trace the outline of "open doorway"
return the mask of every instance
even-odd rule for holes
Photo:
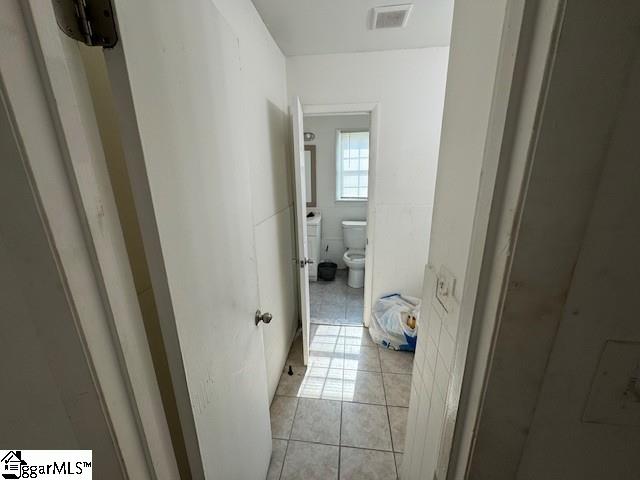
[[[367,327],[367,316],[371,309],[372,295],[373,222],[369,222],[375,193],[374,185],[378,135],[378,104],[302,105],[297,98],[293,112],[294,162],[293,188],[295,192],[296,230],[302,351],[303,365],[310,366],[310,345],[318,325]]]
[[[414,356],[412,352],[394,351],[374,342],[367,327],[367,311],[371,309],[372,292],[371,283],[373,241],[372,214],[378,141],[378,104],[342,105],[302,105],[296,99],[293,115],[298,257],[302,321],[302,332],[294,340],[271,406],[273,449],[269,478],[356,478],[345,472],[361,472],[364,478],[397,478],[404,448]],[[294,472],[313,472],[313,476],[295,477]]]
[[[310,260],[309,285],[310,324],[315,325],[363,325],[365,260],[366,256],[369,171],[370,113],[348,114],[304,115],[304,121],[307,222],[307,242]]]

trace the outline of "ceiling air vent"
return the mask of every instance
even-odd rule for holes
[[[398,5],[374,7],[372,10],[373,11],[371,29],[395,28],[402,28],[406,26],[410,13],[413,7],[412,3],[411,4]]]

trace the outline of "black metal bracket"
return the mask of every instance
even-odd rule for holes
[[[112,7],[110,0],[52,0],[57,24],[66,35],[89,46],[100,46],[106,48],[112,48],[118,43],[118,35]]]

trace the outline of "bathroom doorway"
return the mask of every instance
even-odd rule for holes
[[[293,115],[298,258],[302,320],[302,335],[295,336],[270,408],[273,442],[273,452],[270,471],[274,478],[381,478],[396,479],[404,450],[414,353],[391,350],[374,342],[367,327],[372,298],[373,231],[375,160],[379,140],[377,136],[378,107],[348,106],[343,108],[301,105],[296,99]]]
[[[298,256],[303,346],[304,360],[308,361],[309,344],[318,325],[367,327],[372,303],[371,295],[373,252],[373,225],[369,222],[373,196],[373,180],[377,141],[377,105],[300,105],[294,116],[295,184],[296,196]]]
[[[366,256],[370,127],[370,113],[355,114],[304,115],[306,179],[308,183],[307,194],[307,240],[309,257],[312,262],[309,266],[309,287],[310,323],[322,325],[347,325],[362,326],[364,305],[364,277]]]

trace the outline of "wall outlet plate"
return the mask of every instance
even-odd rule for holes
[[[445,311],[449,312],[451,308],[451,300],[454,294],[455,280],[454,276],[445,267],[441,267],[439,272],[436,277],[436,285],[435,296],[437,301],[441,304]]]

